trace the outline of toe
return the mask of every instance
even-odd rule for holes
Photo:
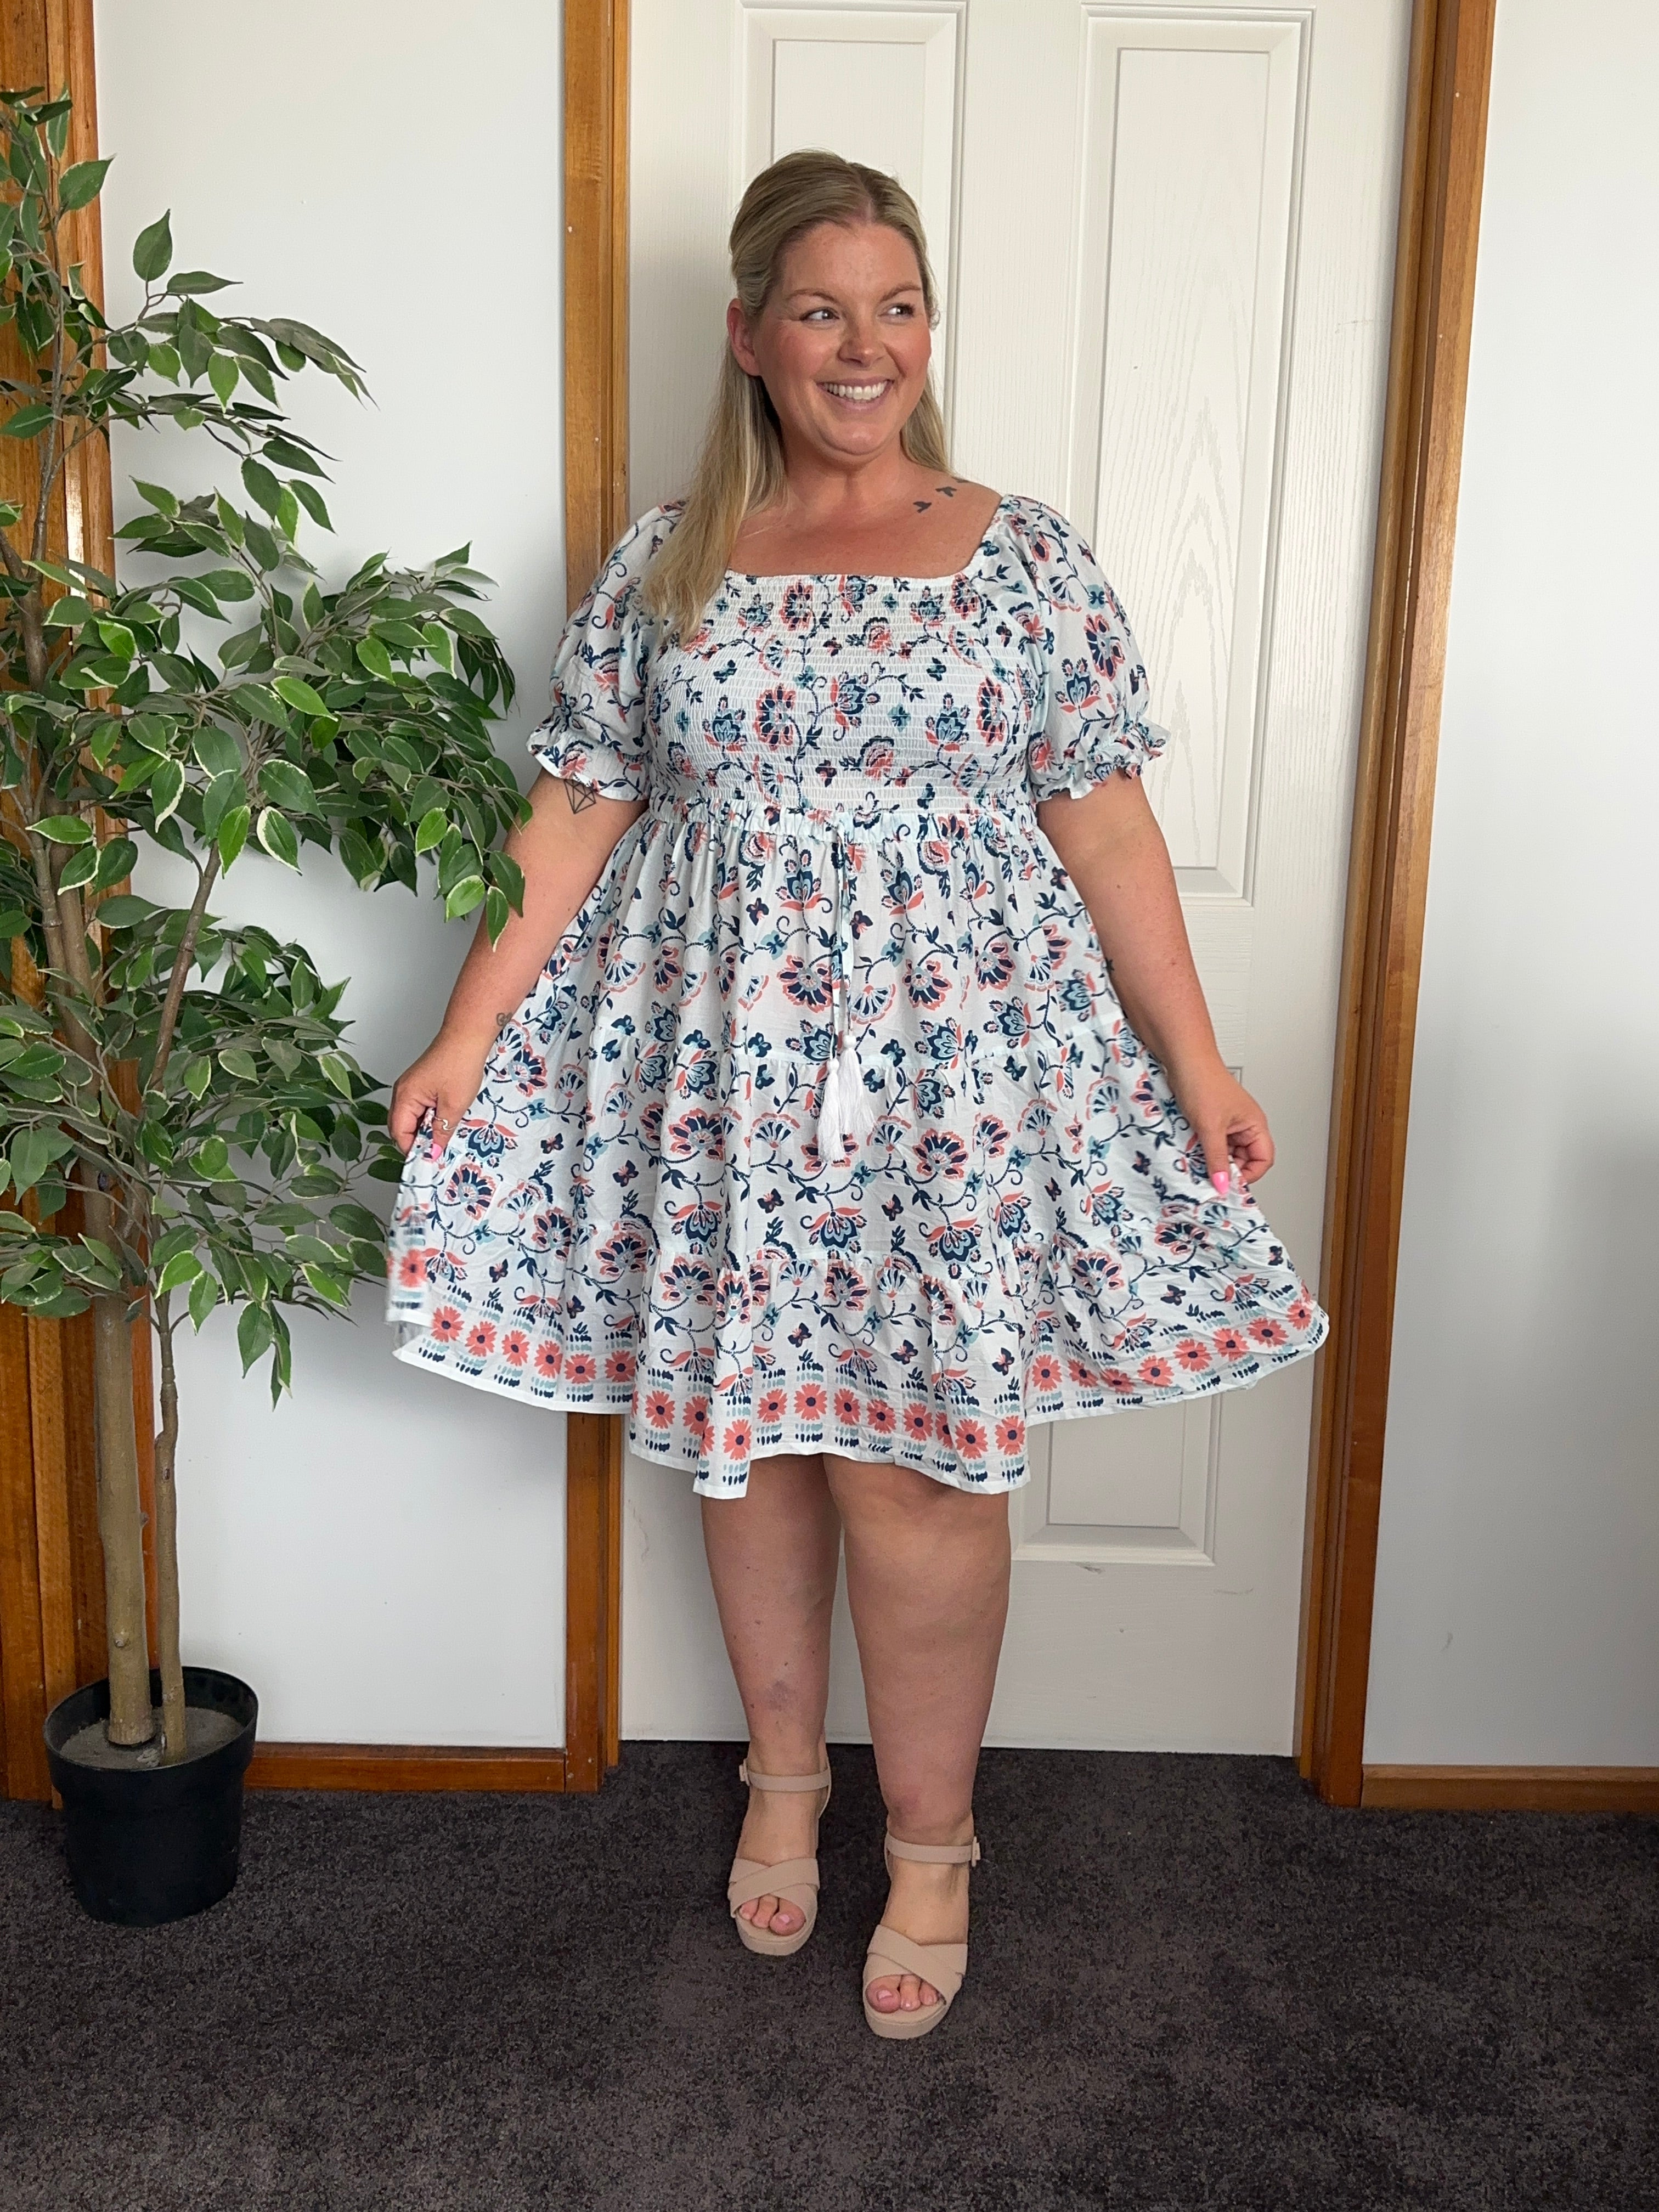
[[[876,1981],[869,1985],[868,1995],[872,2006],[879,2011],[889,2012],[897,2008],[899,2002],[897,1988],[890,1978]]]
[[[799,1908],[788,1900],[781,1899],[777,1902],[770,1923],[774,1932],[781,1936],[786,1936],[797,1931],[803,1923],[804,1916]]]
[[[908,2011],[919,2009],[921,2002],[917,1977],[908,1974],[902,1977],[900,1984],[900,2008]]]

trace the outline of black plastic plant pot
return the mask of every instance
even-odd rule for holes
[[[187,1708],[218,1710],[237,1723],[235,1734],[177,1765],[128,1769],[84,1765],[64,1756],[63,1748],[91,1723],[108,1718],[109,1691],[106,1679],[78,1691],[53,1708],[44,1726],[51,1778],[63,1802],[66,1856],[72,1887],[82,1908],[95,1919],[134,1926],[156,1925],[182,1918],[217,1903],[233,1888],[238,1872],[244,1774],[252,1754],[258,1701],[247,1684],[216,1669],[187,1667],[183,1670]],[[151,1671],[151,1702],[160,1703],[160,1674]]]

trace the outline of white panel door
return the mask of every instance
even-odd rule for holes
[[[1267,1106],[1280,1150],[1262,1202],[1310,1278],[1318,1259],[1349,811],[1361,689],[1402,112],[1409,0],[1319,0],[1304,8],[1103,5],[1094,0],[958,0],[930,5],[746,6],[739,0],[634,0],[632,493],[640,510],[680,489],[704,418],[727,295],[723,235],[746,179],[793,147],[822,143],[897,173],[921,204],[942,288],[941,386],[958,467],[990,484],[1052,501],[1088,535],[1129,608],[1170,744],[1147,781],[1177,867],[1189,929],[1224,1056]],[[1035,1427],[1031,1483],[1010,1503],[1017,1549],[1011,1622],[989,1735],[995,1742],[1287,1750],[1291,1743],[1311,1382],[1307,1363],[1225,1399]],[[629,1735],[738,1733],[685,1476],[629,1465],[623,1720]],[[855,1666],[843,1633],[832,1698],[832,1734],[864,1732]]]

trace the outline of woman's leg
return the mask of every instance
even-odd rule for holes
[[[828,1688],[830,1620],[836,1588],[841,1530],[819,1454],[769,1456],[752,1462],[744,1498],[702,1499],[705,1545],[724,1638],[747,1718],[751,1768],[762,1773],[795,1775],[814,1772],[821,1766]],[[752,1790],[738,1854],[766,1865],[811,1854],[818,1799],[814,1794]],[[787,1899],[766,1896],[738,1908],[742,1917],[781,1936],[800,1928],[804,1915]]]
[[[902,1840],[924,1844],[963,1843],[972,1832],[972,1793],[977,1759],[994,1682],[1006,1612],[1011,1552],[1006,1495],[963,1492],[907,1467],[858,1462],[826,1451],[823,1456],[830,1491],[844,1526],[848,1595],[857,1636],[878,1774],[892,1832]],[[921,1943],[963,1941],[968,1925],[968,1868],[896,1860],[884,1921]],[[936,1990],[909,1975],[872,1983],[871,2001],[881,2010],[913,2009],[936,2001]]]

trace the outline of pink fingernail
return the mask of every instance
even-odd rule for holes
[[[437,1161],[442,1158],[442,1146],[434,1138],[428,1145],[428,1156],[429,1161]]]
[[[1218,1193],[1224,1195],[1227,1194],[1230,1186],[1230,1177],[1228,1174],[1218,1171],[1211,1178],[1213,1185]]]

